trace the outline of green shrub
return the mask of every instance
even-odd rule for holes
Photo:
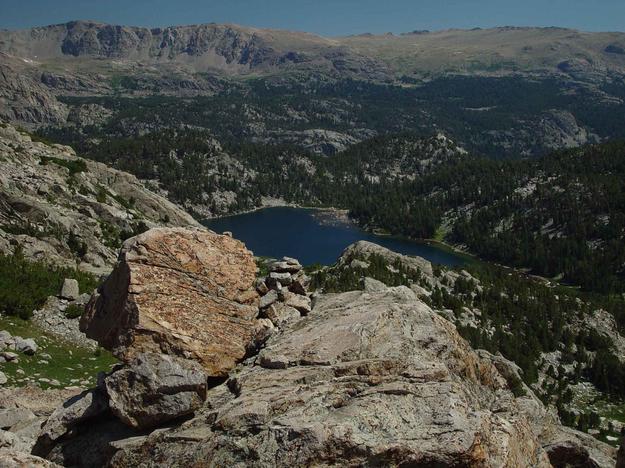
[[[44,165],[51,163],[64,167],[68,169],[71,177],[79,173],[83,172],[87,172],[87,166],[85,161],[81,159],[75,160],[67,160],[58,158],[50,157],[41,157],[41,164]]]
[[[107,193],[106,189],[102,186],[98,186],[98,190],[96,194],[96,199],[98,203],[105,203],[107,199]]]
[[[25,259],[22,253],[18,251],[12,255],[0,255],[0,311],[9,315],[17,315],[24,319],[30,318],[34,310],[42,307],[48,296],[59,294],[64,278],[73,278],[77,280],[81,291],[92,291],[98,284],[97,279],[91,274],[68,268],[61,268],[49,265],[42,262],[31,262]]]
[[[73,319],[81,317],[84,312],[84,308],[75,304],[70,304],[65,311],[65,314],[67,318]]]

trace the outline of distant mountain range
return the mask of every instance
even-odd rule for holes
[[[369,34],[348,37],[326,38],[306,33],[251,28],[234,25],[205,24],[151,29],[113,25],[84,21],[74,21],[69,23],[17,31],[0,31],[0,52],[36,63],[71,67],[80,59],[115,59],[117,67],[126,62],[135,62],[147,65],[175,65],[190,71],[201,72],[222,72],[233,75],[268,74],[278,71],[323,71],[340,75],[382,80],[445,73],[504,73],[508,72],[585,73],[622,73],[625,69],[625,33],[588,33],[559,28],[525,28],[507,27],[491,29],[452,30],[376,36]],[[75,59],[58,64],[58,59]]]
[[[124,136],[186,126],[210,130],[219,141],[235,140],[256,143],[285,143],[328,156],[375,135],[409,132],[425,136],[443,133],[470,151],[501,157],[539,155],[558,149],[625,136],[625,33],[589,33],[559,28],[501,28],[340,37],[326,38],[307,33],[213,24],[148,29],[79,21],[18,31],[0,30],[0,119],[32,129],[43,126],[79,128],[83,137]]]

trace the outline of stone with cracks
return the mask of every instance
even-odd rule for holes
[[[202,229],[160,228],[148,231],[125,242],[114,271],[91,300],[81,320],[81,330],[126,362],[141,353],[150,352],[171,354],[194,359],[201,363],[210,376],[224,376],[246,356],[247,350],[255,345],[257,327],[258,295],[254,287],[256,267],[253,256],[240,241]]]
[[[206,398],[207,386],[207,375],[199,364],[193,361],[160,354],[147,353],[139,355],[125,367],[114,372],[103,380],[109,399],[109,404],[112,411],[121,421],[133,428],[142,429],[151,428],[168,421],[191,414],[201,406]]]

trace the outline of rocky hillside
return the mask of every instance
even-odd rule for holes
[[[354,465],[521,466],[614,466],[616,450],[579,432],[563,427],[526,386],[523,396],[513,393],[515,366],[501,357],[474,351],[449,322],[434,311],[408,286],[389,287],[374,281],[363,291],[318,295],[304,315],[294,315],[277,327],[262,316],[271,294],[291,300],[284,285],[291,285],[300,267],[292,258],[274,264],[266,280],[255,284],[245,265],[251,254],[236,240],[204,231],[159,229],[149,232],[127,242],[114,273],[99,292],[116,304],[116,308],[83,317],[83,327],[123,359],[123,363],[100,378],[98,386],[68,400],[48,417],[34,440],[0,450],[3,460],[33,457],[22,450],[30,446],[34,455],[65,466],[134,466],[144,464],[149,453],[150,463],[165,467],[204,463],[233,466]],[[220,304],[219,321],[209,320],[216,312],[209,307],[193,312],[196,303]],[[182,292],[181,299],[163,294],[174,289]],[[92,298],[92,311],[98,310],[98,297]],[[225,339],[231,346],[219,345]]]
[[[81,269],[96,273],[108,272],[114,263],[122,240],[157,225],[197,225],[196,221],[174,204],[149,190],[133,176],[98,163],[77,157],[72,148],[35,141],[28,135],[4,124],[0,130],[0,252],[7,254],[20,250],[28,258]]]

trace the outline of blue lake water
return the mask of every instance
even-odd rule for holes
[[[300,208],[278,207],[268,208],[245,214],[208,220],[203,223],[210,229],[219,233],[230,231],[234,237],[242,241],[258,256],[276,257],[289,256],[296,258],[304,265],[318,263],[326,265],[334,264],[345,248],[351,244],[360,240],[364,240],[376,243],[401,254],[420,256],[434,263],[450,266],[466,264],[467,258],[436,246],[423,243],[368,233],[351,223],[338,221],[323,211]]]

